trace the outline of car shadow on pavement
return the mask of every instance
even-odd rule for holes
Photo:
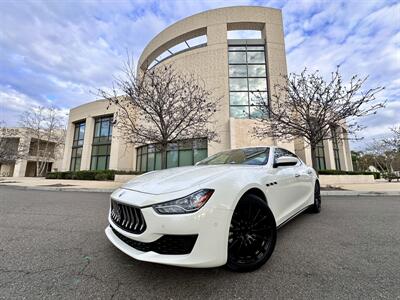
[[[202,298],[226,298],[226,289],[230,289],[230,293],[234,298],[248,296],[248,292],[243,292],[252,290],[255,292],[260,289],[265,290],[262,280],[272,280],[282,275],[281,266],[279,265],[282,258],[277,249],[268,262],[258,270],[247,273],[237,273],[229,271],[226,267],[206,268],[188,268],[171,266],[138,261],[130,257],[117,249],[110,244],[109,254],[112,261],[115,274],[114,278],[118,278],[118,295],[122,298],[129,295],[135,295],[139,296],[142,292],[146,293],[143,286],[159,293],[164,299],[175,298],[184,298],[193,297],[197,291]],[[307,221],[308,215],[301,214],[297,217],[295,222],[290,222],[278,230],[278,240],[276,248],[282,247],[281,242],[287,234],[289,237],[299,224]],[[252,289],[248,286],[251,281]]]

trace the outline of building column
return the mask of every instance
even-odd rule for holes
[[[343,140],[339,140],[338,142],[339,152],[339,157],[340,165],[342,170],[346,170],[347,172],[348,168],[347,159],[345,153],[345,145]]]
[[[80,170],[90,170],[91,155],[93,139],[94,134],[95,120],[93,117],[87,117],[85,123],[85,128],[84,141],[82,150],[81,165]]]
[[[348,141],[345,136],[342,136],[338,143],[339,147],[339,158],[342,170],[349,171],[353,171],[353,168],[351,156],[351,152],[350,150]]]
[[[304,138],[296,138],[294,142],[295,150],[295,154],[307,165],[312,167],[312,163],[311,152],[309,145],[306,143]]]
[[[72,147],[75,129],[75,124],[69,121],[67,129],[67,133],[65,141],[63,157],[62,166],[61,170],[64,171],[69,171],[70,169],[71,157],[72,151]]]
[[[280,24],[274,24],[267,21],[264,25],[264,29],[262,31],[262,38],[265,39],[265,43],[267,75],[268,91],[271,100],[271,93],[275,85],[280,84],[285,84],[284,80],[282,77],[283,75],[287,75],[287,67],[285,47],[282,19],[281,14],[277,21]]]
[[[326,165],[326,169],[331,170],[336,170],[336,166],[334,156],[333,145],[332,140],[328,139],[330,140],[325,140],[323,141],[324,147],[325,161]]]
[[[352,160],[351,152],[348,139],[347,140],[347,135],[345,139],[343,145],[344,143],[344,151],[347,164],[346,169],[346,171],[353,171],[353,167]]]
[[[115,170],[130,171],[135,170],[136,164],[136,151],[134,151],[134,146],[131,144],[127,144],[124,142],[122,137],[118,135],[118,131],[115,126],[113,129],[113,134],[112,138],[110,154],[109,169]]]
[[[210,121],[215,123],[219,133],[220,143],[214,142],[208,142],[208,154],[211,155],[221,151],[226,150],[231,148],[231,140],[229,126],[229,107],[229,85],[228,66],[227,33],[227,23],[222,23],[218,24],[207,25],[207,48],[214,52],[218,53],[218,55],[210,64],[209,74],[215,74],[216,80],[208,88],[213,91],[216,97],[222,97],[220,104],[220,110],[213,116],[213,120]]]
[[[27,164],[27,160],[25,159],[18,159],[15,163],[14,171],[13,173],[13,177],[25,177]]]
[[[27,164],[29,155],[29,150],[31,141],[30,137],[29,137],[24,136],[20,137],[18,148],[21,153],[22,157],[26,157],[27,158],[21,159],[17,159],[15,163],[13,175],[13,177],[25,177]]]

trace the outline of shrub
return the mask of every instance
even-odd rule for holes
[[[131,174],[136,175],[142,174],[141,172],[131,171],[104,170],[100,170],[96,171],[92,170],[83,170],[81,171],[77,171],[55,172],[51,172],[46,174],[46,179],[62,179],[85,180],[114,180],[115,174],[122,174],[127,175]]]
[[[72,174],[73,172],[68,171],[66,172],[58,172],[57,180],[58,179],[72,179]]]
[[[100,172],[95,175],[95,180],[102,181],[110,180],[109,179],[108,174],[104,172]]]
[[[52,173],[47,173],[46,175],[46,179],[57,179],[58,177],[60,172],[50,172]]]
[[[400,178],[400,176],[399,176],[394,173],[384,173],[383,176],[383,178],[389,181],[390,183],[391,181],[396,179],[398,182]]]
[[[75,174],[75,179],[80,180],[95,180],[96,171],[89,171],[83,170],[85,171],[76,171]]]

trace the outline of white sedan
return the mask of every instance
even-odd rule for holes
[[[215,154],[193,166],[154,171],[137,177],[112,193],[110,210],[108,219],[110,224],[105,231],[108,238],[115,246],[133,258],[143,261],[186,267],[214,267],[224,265],[235,271],[248,271],[256,269],[265,263],[273,252],[276,240],[277,228],[307,209],[318,214],[321,208],[320,186],[316,172],[305,164],[295,155],[287,150],[276,147],[252,147],[226,151]]]

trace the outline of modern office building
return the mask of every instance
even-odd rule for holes
[[[0,177],[30,177],[37,176],[36,162],[40,160],[42,167],[42,173],[38,176],[44,176],[47,172],[61,170],[63,146],[56,143],[55,141],[39,140],[31,135],[27,129],[23,128],[7,128],[7,135],[0,137]]]
[[[257,112],[252,91],[261,91],[269,100],[271,87],[282,81],[282,75],[287,74],[284,37],[281,11],[277,9],[249,6],[241,6],[216,9],[200,13],[184,19],[170,26],[158,34],[145,48],[138,62],[138,71],[161,66],[172,63],[175,68],[183,72],[195,74],[204,80],[206,87],[213,92],[216,98],[222,97],[221,106],[215,116],[220,142],[209,142],[205,139],[184,141],[169,145],[167,156],[167,167],[190,165],[207,156],[223,150],[247,146],[264,145],[280,145],[294,152],[311,166],[311,153],[302,141],[288,142],[266,138],[262,140],[256,139],[249,133],[256,122]],[[62,170],[112,169],[148,171],[161,168],[161,156],[156,151],[154,145],[126,145],[122,138],[116,138],[118,134],[112,125],[112,117],[116,109],[112,107],[107,109],[108,103],[104,100],[99,100],[72,109],[70,113],[64,159]],[[320,169],[332,169],[353,170],[348,142],[329,140],[320,145],[317,153]],[[258,33],[258,38],[244,39],[229,39],[228,34],[241,30],[251,30]]]

